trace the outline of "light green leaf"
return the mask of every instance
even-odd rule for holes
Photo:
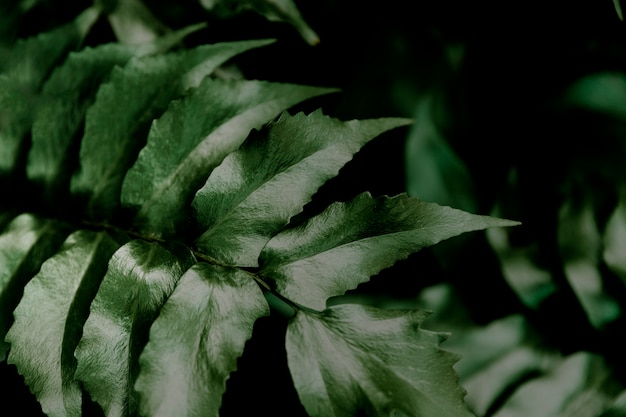
[[[403,194],[391,198],[386,196],[374,198],[368,193],[363,193],[346,203],[338,202],[331,205],[323,212],[298,227],[288,229],[271,239],[260,255],[261,275],[272,283],[272,287],[284,296],[296,302],[323,311],[328,297],[340,295],[366,281],[373,275],[415,252],[449,238],[467,232],[493,227],[513,226],[519,223],[494,217],[475,215],[460,210],[421,201]]]
[[[154,41],[160,36],[168,32],[169,28],[159,21],[144,4],[142,0],[114,0],[112,1],[107,1],[107,5],[112,10],[107,9],[107,18],[117,38],[121,43],[128,44],[136,44]]]
[[[548,372],[538,378],[532,379],[517,389],[498,411],[494,412],[493,417],[527,417],[578,416],[593,417],[598,416],[611,405],[613,392],[619,385],[616,377],[602,357],[588,352],[580,351],[567,357]]]
[[[152,234],[167,234],[175,231],[177,223],[189,217],[188,208],[195,193],[206,181],[210,173],[230,153],[237,149],[253,129],[259,129],[283,111],[299,102],[315,96],[336,91],[332,89],[257,81],[212,79],[206,77],[201,85],[182,100],[173,103],[162,117],[153,123],[147,145],[140,153],[138,159],[125,178],[122,190],[122,203],[128,206],[141,208],[135,220],[136,226],[142,231]]]
[[[569,283],[585,311],[592,325],[597,328],[601,328],[619,317],[621,309],[616,299],[604,288],[602,275],[599,268],[599,264],[602,253],[602,239],[595,220],[591,199],[587,198],[580,204],[575,204],[571,201],[566,202],[559,211],[559,220],[557,232],[557,240],[565,274]]]
[[[206,231],[196,240],[197,247],[206,254],[232,265],[245,266],[256,266],[259,253],[272,236],[287,224],[290,218],[299,212],[321,185],[336,175],[341,167],[367,142],[385,131],[410,123],[408,119],[390,118],[343,122],[323,115],[318,111],[309,115],[299,114],[295,116],[284,114],[280,119],[258,134],[251,135],[238,150],[227,156],[221,165],[214,169],[203,188],[196,195],[193,205],[196,210],[200,229]]]
[[[138,357],[147,340],[149,328],[166,299],[171,294],[178,279],[196,261],[188,248],[174,244],[165,246],[140,240],[133,240],[123,246],[110,258],[109,267],[91,307],[90,313],[84,325],[83,336],[74,352],[78,362],[75,378],[83,384],[93,400],[99,404],[107,417],[134,415],[137,404],[133,387],[138,371]]]
[[[158,318],[151,327],[149,341],[139,359],[141,370],[135,386],[140,396],[140,409],[142,414],[154,417],[185,416],[211,416],[218,417],[227,378],[237,368],[237,359],[243,351],[246,341],[251,337],[253,325],[258,318],[269,314],[269,308],[259,287],[248,274],[240,270],[199,263],[190,268],[180,279],[173,293],[164,306]]]
[[[38,271],[42,263],[56,251],[65,237],[66,233],[63,227],[52,221],[40,219],[31,214],[26,213],[18,216],[11,221],[0,236],[0,361],[5,360],[9,345],[3,340],[13,320],[13,311],[17,306],[22,296],[24,286]]]
[[[427,417],[431,416],[468,417],[473,416],[463,402],[464,390],[458,383],[458,376],[452,367],[459,356],[440,349],[439,345],[445,338],[444,334],[425,330],[420,327],[429,313],[418,310],[385,310],[354,304],[346,304],[330,308],[321,313],[307,313],[301,310],[288,325],[286,343],[288,363],[296,389],[302,403],[311,417],[352,417],[357,415],[380,416]]]
[[[10,174],[16,169],[16,165],[24,151],[24,139],[31,127],[33,118],[36,111],[37,97],[40,88],[51,69],[63,59],[68,52],[79,47],[84,37],[98,17],[99,12],[94,6],[83,11],[74,21],[51,31],[34,37],[18,41],[0,68],[0,150],[0,175]]]
[[[180,42],[185,36],[199,29],[205,25],[194,25],[172,33],[154,42],[131,46],[112,43],[71,53],[64,63],[55,70],[43,87],[42,100],[32,125],[32,146],[28,156],[27,175],[30,180],[43,186],[52,198],[57,198],[62,185],[69,180],[70,172],[69,162],[74,160],[71,150],[79,138],[77,136],[87,109],[93,102],[98,86],[104,81],[115,66],[122,66],[133,56],[140,56],[164,51]]]
[[[219,16],[224,17],[229,17],[233,14],[252,9],[270,21],[285,22],[291,24],[308,44],[315,45],[320,42],[318,35],[310,27],[303,18],[296,4],[293,0],[199,0],[204,8],[210,11],[216,11]]]
[[[123,177],[136,158],[139,151],[145,144],[151,122],[163,113],[171,101],[179,97],[190,87],[195,87],[218,66],[233,56],[250,49],[268,44],[267,40],[254,41],[228,42],[212,45],[206,45],[167,54],[132,58],[124,68],[116,67],[112,72],[110,81],[99,88],[95,102],[86,112],[85,131],[80,150],[80,169],[71,180],[71,192],[88,201],[87,211],[92,217],[111,218],[118,207]]]
[[[626,189],[621,192],[620,200],[608,220],[605,229],[604,234],[602,238],[603,248],[602,258],[608,267],[621,278],[624,283],[626,283]]]
[[[89,305],[106,270],[107,260],[120,245],[104,232],[78,231],[69,236],[59,251],[42,265],[41,270],[25,287],[24,295],[15,312],[15,321],[5,339],[12,345],[7,361],[15,365],[48,416],[81,416],[82,392],[79,383],[73,379],[76,363],[73,353],[81,334],[83,324],[87,316]]]

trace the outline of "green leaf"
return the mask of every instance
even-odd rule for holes
[[[54,221],[40,219],[31,214],[26,213],[18,216],[11,221],[0,236],[0,361],[5,360],[9,345],[3,341],[13,319],[13,311],[17,306],[22,296],[24,286],[38,271],[44,261],[49,257],[54,254],[65,237],[66,231]]]
[[[107,78],[114,66],[122,66],[133,56],[141,56],[164,51],[177,44],[187,35],[199,29],[205,25],[196,25],[185,28],[150,43],[130,46],[112,43],[71,53],[61,66],[57,67],[43,87],[43,97],[32,125],[32,146],[28,156],[27,173],[29,179],[45,187],[48,195],[56,198],[61,187],[69,180],[70,172],[68,164],[74,161],[71,151],[79,138],[77,136],[87,109],[93,102],[98,86]]]
[[[374,198],[368,193],[363,193],[346,203],[338,202],[331,205],[323,212],[297,227],[285,230],[270,240],[260,255],[261,275],[272,283],[273,288],[284,296],[296,302],[323,311],[328,297],[339,295],[365,281],[375,274],[415,252],[449,238],[467,232],[493,227],[512,226],[520,223],[493,217],[475,215],[460,210],[421,201],[403,194],[391,198],[386,196]]]
[[[626,283],[626,256],[623,255],[626,253],[626,189],[621,192],[619,203],[610,216],[607,222],[602,240],[604,249],[602,254],[602,258],[608,267],[621,278],[624,283]]]
[[[254,41],[228,42],[212,45],[206,45],[173,53],[133,58],[124,68],[116,67],[112,72],[110,81],[99,88],[94,104],[86,112],[85,131],[80,150],[80,169],[73,177],[71,183],[72,193],[88,201],[87,213],[93,217],[110,218],[118,207],[123,178],[145,143],[151,123],[163,113],[171,101],[179,97],[190,87],[195,87],[218,66],[233,56],[250,49],[268,44],[268,40]]]
[[[621,313],[621,309],[616,299],[604,288],[602,275],[599,266],[602,253],[602,239],[595,220],[591,199],[587,198],[585,202],[578,204],[568,201],[560,208],[557,235],[557,240],[565,274],[569,283],[584,309],[592,325],[597,328],[601,328],[619,317]]]
[[[199,227],[205,232],[196,240],[197,247],[206,254],[232,265],[245,266],[256,266],[259,253],[272,236],[287,224],[290,218],[299,212],[321,185],[336,175],[341,167],[369,140],[390,129],[410,123],[408,119],[390,118],[343,122],[323,115],[318,111],[309,115],[299,114],[295,116],[284,115],[267,129],[258,134],[250,136],[239,149],[226,157],[221,165],[214,169],[203,188],[196,195],[193,205],[197,212]]]
[[[289,366],[300,400],[311,417],[352,417],[357,415],[422,417],[433,416],[473,416],[462,401],[465,392],[458,382],[458,376],[452,367],[459,356],[439,349],[439,345],[445,338],[444,334],[425,330],[420,327],[429,313],[418,310],[385,310],[354,304],[346,304],[330,308],[321,313],[308,313],[301,310],[288,325],[286,344]]]
[[[218,416],[227,379],[237,366],[237,359],[243,351],[246,341],[251,337],[253,325],[258,318],[269,314],[268,306],[259,287],[248,274],[240,270],[199,263],[190,268],[180,279],[173,293],[164,306],[159,316],[151,328],[149,341],[139,359],[141,370],[135,386],[139,394],[142,414],[154,417],[185,416]]]
[[[107,0],[107,18],[117,38],[121,43],[128,44],[135,44],[154,41],[160,36],[170,30],[163,23],[159,21],[143,3],[141,0]]]
[[[74,352],[78,362],[75,378],[83,384],[93,400],[101,406],[107,416],[133,416],[137,403],[132,387],[138,373],[138,357],[146,342],[150,326],[181,275],[196,261],[188,248],[175,244],[165,246],[140,240],[133,240],[124,245],[111,257],[108,269],[91,307],[90,313],[84,325],[83,336]]]
[[[221,17],[229,17],[234,14],[245,10],[252,9],[270,21],[285,22],[291,24],[308,44],[315,45],[320,42],[318,35],[310,27],[303,18],[296,4],[293,0],[199,0],[204,8],[210,11],[215,10]]]
[[[173,103],[162,117],[153,123],[147,145],[140,153],[137,161],[125,178],[122,189],[122,203],[128,206],[141,208],[134,222],[140,230],[152,234],[166,234],[174,232],[176,224],[190,216],[187,210],[195,193],[206,181],[210,173],[230,153],[237,149],[253,129],[259,129],[283,111],[299,102],[318,95],[336,91],[331,89],[257,81],[212,79],[207,77],[199,87],[182,100]]]
[[[15,321],[5,339],[12,345],[7,362],[15,364],[41,405],[43,411],[50,416],[81,416],[82,392],[79,383],[72,378],[77,365],[73,353],[81,334],[83,324],[87,316],[90,302],[95,294],[106,269],[108,259],[120,245],[105,232],[78,231],[68,237],[58,253],[44,263],[40,271],[25,287],[24,295],[15,312]]]
[[[74,21],[49,32],[30,38],[18,41],[0,68],[0,150],[0,176],[13,173],[24,149],[24,139],[31,127],[33,118],[36,111],[37,97],[40,88],[51,69],[61,61],[69,51],[78,48],[83,39],[100,13],[94,6],[83,11]]]

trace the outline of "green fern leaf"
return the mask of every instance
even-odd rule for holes
[[[87,9],[69,24],[38,36],[18,41],[2,65],[0,75],[0,150],[0,176],[9,175],[13,173],[24,151],[24,139],[31,127],[36,109],[37,97],[42,84],[53,67],[61,61],[69,51],[77,49],[99,14],[97,8],[93,7]]]
[[[138,240],[132,240],[113,254],[106,274],[91,306],[89,315],[85,323],[82,337],[75,351],[77,362],[75,378],[83,384],[93,400],[101,406],[106,416],[133,416],[136,410],[136,398],[132,388],[138,372],[137,359],[147,340],[148,330],[166,299],[171,294],[178,279],[196,260],[186,247],[177,244],[165,245]]]
[[[140,153],[137,161],[125,178],[122,190],[122,203],[131,207],[141,207],[134,223],[141,232],[153,235],[174,233],[181,221],[189,217],[188,208],[195,193],[206,181],[211,171],[230,153],[240,146],[252,129],[259,129],[281,112],[302,101],[315,96],[335,91],[331,89],[257,81],[212,79],[207,77],[198,88],[182,100],[173,103],[165,114],[153,124],[148,140],[148,144]]]
[[[52,417],[81,416],[82,391],[79,383],[73,378],[76,367],[76,360],[73,354],[79,340],[91,300],[95,294],[106,269],[108,259],[120,245],[105,232],[78,231],[69,236],[59,251],[42,265],[41,270],[25,287],[23,297],[14,313],[15,320],[6,337],[11,346],[7,362],[14,364],[41,405],[43,412]]]
[[[354,304],[334,306],[322,313],[308,313],[301,310],[288,325],[286,345],[289,367],[300,399],[311,417],[352,417],[357,415],[407,417],[449,416],[468,417],[474,416],[463,403],[465,392],[458,383],[458,376],[453,368],[458,356],[440,349],[439,344],[446,338],[445,334],[428,331],[420,328],[428,313],[417,310],[386,310]]]
[[[293,301],[318,310],[323,310],[329,297],[339,295],[365,281],[375,274],[413,253],[451,237],[467,232],[493,227],[511,226],[519,223],[492,217],[474,215],[460,210],[420,201],[402,194],[392,198],[386,196],[374,198],[368,193],[363,193],[346,203],[338,202],[331,205],[323,212],[298,227],[286,230],[270,240],[260,255],[261,274],[275,290]]]
[[[15,217],[0,236],[0,361],[5,360],[9,347],[8,343],[4,342],[4,338],[12,323],[13,311],[18,305],[25,285],[37,272],[44,261],[55,253],[65,237],[66,230],[54,221],[40,219],[30,214],[25,213]]]
[[[321,185],[336,175],[341,167],[369,140],[390,129],[410,123],[407,119],[390,118],[386,119],[343,122],[315,112],[310,115],[299,114],[293,117],[286,114],[269,128],[256,135],[251,135],[241,148],[229,155],[211,174],[205,185],[197,194],[193,202],[202,234],[196,241],[197,247],[204,253],[231,265],[252,267],[258,265],[258,255],[272,236],[287,224],[290,218],[299,212]]]
[[[87,202],[87,212],[92,218],[109,219],[113,217],[119,205],[119,196],[124,175],[131,166],[145,142],[150,124],[164,112],[171,100],[178,98],[189,88],[197,86],[203,78],[228,59],[249,49],[266,45],[270,40],[234,42],[206,45],[174,53],[134,58],[123,68],[117,67],[112,72],[110,81],[102,85],[97,94],[95,102],[86,112],[85,131],[80,150],[80,169],[73,177],[71,183],[72,194],[80,196]]]
[[[42,186],[49,198],[58,198],[58,193],[65,189],[70,175],[68,165],[73,159],[70,151],[78,138],[77,136],[87,109],[93,102],[97,89],[115,66],[123,66],[131,57],[163,52],[176,45],[187,35],[205,26],[195,25],[172,33],[154,42],[132,46],[113,43],[85,49],[70,54],[63,64],[57,67],[43,87],[41,102],[32,126],[32,144],[28,155],[27,174],[29,180]]]
[[[141,370],[135,386],[139,393],[142,414],[154,417],[185,416],[218,416],[223,394],[226,388],[225,381],[237,365],[237,359],[243,351],[245,343],[251,337],[253,325],[257,318],[269,315],[269,309],[262,292],[248,274],[239,269],[221,267],[200,263],[189,269],[180,279],[173,293],[164,306],[159,316],[151,328],[149,341],[140,357]]]

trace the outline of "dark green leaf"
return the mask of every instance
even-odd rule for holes
[[[413,253],[451,237],[467,232],[493,227],[513,226],[519,223],[513,221],[471,214],[460,210],[425,202],[403,195],[373,198],[369,193],[364,193],[345,203],[339,202],[331,205],[324,212],[298,227],[286,230],[274,237],[261,252],[260,259],[262,276],[272,282],[273,288],[289,299],[315,309],[323,310],[329,297],[339,295],[365,281],[375,274]]]
[[[80,169],[71,181],[72,192],[88,200],[88,213],[94,217],[110,218],[118,206],[123,177],[136,158],[147,137],[150,124],[164,112],[171,101],[179,97],[189,88],[198,86],[203,78],[228,59],[249,49],[266,45],[269,41],[253,41],[229,42],[212,45],[206,45],[173,53],[134,58],[123,68],[116,67],[112,72],[110,81],[102,86],[97,93],[95,103],[87,110],[84,135],[80,150]]]
[[[185,247],[177,245],[164,246],[139,240],[133,240],[120,248],[111,258],[108,269],[91,307],[89,316],[84,325],[83,336],[74,352],[78,362],[75,376],[84,386],[91,396],[102,408],[107,416],[133,416],[137,405],[133,387],[138,371],[138,357],[146,342],[149,329],[166,299],[171,294],[179,277],[196,261],[191,252]]]
[[[243,351],[245,343],[251,337],[253,325],[258,318],[269,314],[268,306],[259,287],[248,274],[238,269],[225,268],[201,263],[193,266],[181,277],[174,291],[151,328],[149,341],[140,357],[141,370],[135,386],[139,393],[142,414],[154,417],[185,416],[218,416],[223,394],[226,388],[226,380],[237,367],[237,359]]]
[[[5,339],[12,345],[7,362],[15,364],[39,402],[44,412],[51,416],[81,416],[82,394],[80,384],[73,378],[76,367],[76,360],[73,354],[81,333],[88,312],[89,304],[95,294],[106,269],[108,259],[120,245],[104,232],[78,231],[69,236],[58,253],[44,263],[39,273],[25,286],[23,298],[15,311],[15,321]]]
[[[321,185],[336,175],[341,167],[367,142],[385,131],[408,124],[409,120],[396,118],[364,120],[345,122],[325,116],[318,111],[309,115],[299,114],[293,117],[286,114],[259,134],[251,135],[238,150],[230,154],[211,174],[205,185],[197,194],[193,202],[201,229],[206,231],[197,239],[197,245],[204,253],[232,265],[245,266],[256,266],[259,253],[271,237],[288,223],[290,218],[299,212]]]
[[[352,417],[356,415],[422,417],[437,416],[456,417],[472,415],[463,402],[464,390],[458,383],[458,376],[453,368],[458,356],[440,349],[439,345],[445,338],[444,334],[423,330],[420,326],[429,313],[418,310],[385,310],[354,304],[346,304],[330,308],[322,313],[308,313],[300,311],[288,325],[286,345],[289,367],[300,399],[311,417]]]
[[[163,37],[154,42],[138,45],[105,44],[94,48],[86,48],[78,52],[71,53],[62,65],[57,67],[43,87],[43,97],[33,123],[32,132],[32,146],[28,156],[27,174],[30,180],[46,187],[49,194],[55,197],[64,181],[69,179],[70,173],[68,167],[69,161],[74,161],[70,152],[78,137],[76,137],[88,107],[92,104],[98,87],[106,78],[114,66],[122,66],[133,56],[140,56],[164,51],[173,46],[190,33],[203,26],[192,26]]]
[[[165,114],[152,125],[147,146],[140,152],[138,160],[128,173],[124,181],[122,191],[122,204],[141,208],[135,221],[139,229],[151,234],[167,234],[175,231],[176,224],[189,216],[188,208],[195,193],[206,181],[211,171],[230,153],[240,146],[252,129],[259,129],[281,112],[303,100],[336,90],[296,85],[242,80],[226,80],[206,78],[200,86],[182,100],[173,103]]]
[[[13,311],[19,303],[25,285],[38,271],[42,263],[56,251],[65,237],[65,230],[55,222],[48,220],[42,220],[30,214],[22,214],[15,218],[11,222],[0,236],[0,361],[5,360],[9,345],[3,341],[13,319]]]
[[[32,121],[36,111],[37,97],[40,87],[52,68],[61,61],[68,52],[78,47],[100,13],[94,6],[87,9],[72,22],[59,28],[32,38],[18,41],[0,68],[0,150],[0,175],[11,174],[15,169],[20,156],[24,150],[24,138],[31,127]]]

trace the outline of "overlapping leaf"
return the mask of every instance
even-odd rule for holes
[[[89,214],[95,217],[111,218],[118,206],[123,177],[132,164],[145,141],[151,122],[163,113],[171,101],[181,96],[188,88],[197,86],[205,76],[213,72],[215,68],[230,58],[249,49],[266,45],[268,40],[254,41],[226,42],[213,45],[206,45],[167,54],[134,58],[124,68],[116,67],[112,72],[110,81],[102,85],[97,94],[95,102],[86,112],[85,131],[80,150],[80,169],[72,179],[71,188],[73,194],[81,195],[87,202]]]
[[[24,286],[35,274],[45,260],[55,253],[65,237],[65,230],[54,221],[40,219],[31,214],[26,213],[15,217],[0,236],[0,361],[5,359],[9,345],[4,342],[4,338],[12,322],[13,311],[18,304],[21,297]]]
[[[196,210],[200,229],[205,230],[195,243],[204,252],[231,265],[246,266],[258,266],[257,257],[268,240],[285,225],[292,216],[298,213],[322,184],[337,174],[340,168],[369,140],[390,129],[408,124],[409,120],[396,118],[364,120],[345,122],[325,116],[318,111],[308,115],[300,114],[293,116],[285,114],[267,129],[256,135],[251,135],[239,149],[226,157],[221,165],[214,170],[203,187],[196,195],[193,204]]]
[[[31,126],[35,111],[39,89],[52,68],[70,51],[78,47],[96,19],[99,13],[96,7],[86,9],[71,23],[35,37],[18,41],[0,67],[0,150],[0,175],[12,174],[19,157],[24,150],[24,139]]]
[[[305,41],[311,45],[315,45],[320,42],[319,37],[303,18],[298,8],[293,0],[200,0],[200,2],[205,9],[217,12],[220,16],[229,17],[244,10],[252,9],[269,20],[289,23],[297,30]]]
[[[76,349],[77,364],[75,378],[82,383],[91,396],[102,408],[107,416],[133,416],[136,410],[136,399],[132,388],[138,372],[137,360],[147,340],[148,330],[166,299],[171,294],[178,279],[196,260],[186,247],[174,244],[165,246],[140,240],[133,240],[120,248],[110,259],[109,266],[98,292],[90,308],[90,313],[84,325],[83,336]]]
[[[455,355],[440,349],[439,344],[446,338],[443,334],[429,331],[419,328],[429,313],[418,310],[385,310],[354,304],[345,304],[330,308],[321,313],[307,313],[302,311],[289,323],[286,345],[290,370],[301,401],[311,417],[351,417],[357,415],[419,417],[436,416],[473,416],[463,402],[464,391],[458,384],[458,377],[452,366],[459,358]]]
[[[218,416],[222,397],[226,387],[225,381],[237,365],[237,359],[242,353],[245,343],[251,335],[253,325],[257,318],[269,314],[269,309],[260,289],[247,273],[240,270],[204,264],[196,264],[181,277],[175,290],[164,306],[159,316],[151,328],[149,341],[140,358],[141,371],[136,383],[136,389],[140,393],[141,414],[156,417],[183,416]]]
[[[240,146],[252,129],[259,129],[283,111],[303,100],[336,90],[316,87],[243,80],[226,80],[206,78],[199,87],[181,100],[173,103],[165,114],[152,125],[146,146],[140,153],[138,159],[125,178],[122,190],[122,203],[128,206],[141,208],[135,221],[139,229],[151,234],[171,234],[179,222],[189,216],[187,209],[196,190],[204,184],[212,170],[230,153]]]
[[[43,264],[40,271],[24,288],[24,295],[14,313],[15,321],[5,339],[12,345],[7,362],[15,364],[41,405],[43,411],[50,416],[81,416],[82,392],[79,383],[73,379],[76,363],[74,354],[88,311],[89,305],[106,270],[108,259],[120,245],[105,232],[77,231],[68,237],[58,252]]]
[[[173,33],[154,42],[131,46],[114,43],[101,45],[94,48],[86,48],[70,54],[63,64],[56,68],[43,87],[42,92],[43,97],[32,125],[32,144],[28,155],[27,174],[29,179],[46,187],[49,194],[57,194],[65,180],[69,180],[68,163],[73,160],[71,152],[77,139],[87,109],[93,102],[97,89],[115,66],[122,66],[133,56],[141,56],[164,51],[177,44],[190,33],[199,29],[205,25],[195,25]]]
[[[433,245],[442,240],[467,232],[493,227],[511,226],[518,223],[493,217],[476,215],[452,208],[424,202],[404,195],[374,198],[368,193],[364,193],[345,203],[338,202],[331,205],[325,211],[298,227],[285,230],[270,240],[260,255],[261,273],[279,293],[296,302],[323,311],[328,297],[339,295],[365,281],[375,274],[425,247]]]

